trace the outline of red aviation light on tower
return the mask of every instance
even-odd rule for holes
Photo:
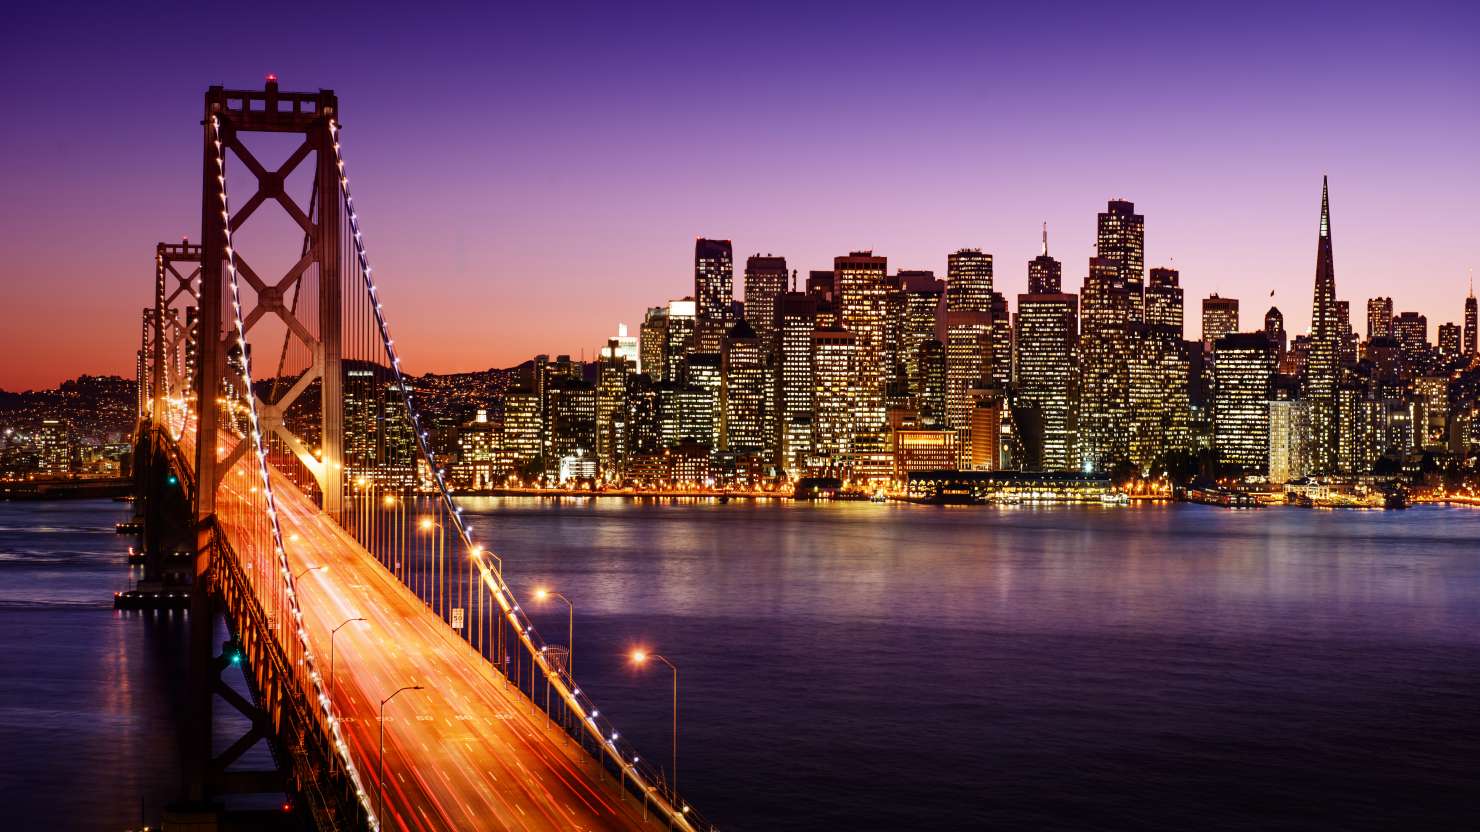
[[[265,79],[268,84],[276,84],[278,81],[278,76],[274,73],[268,73]]]

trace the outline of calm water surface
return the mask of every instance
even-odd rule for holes
[[[665,669],[633,670],[622,657],[634,645],[660,650],[681,667],[679,783],[685,793],[726,830],[859,829],[1474,829],[1480,818],[1480,512],[1427,507],[1398,512],[1229,511],[1198,506],[1115,509],[950,509],[890,505],[690,504],[486,499],[465,502],[478,536],[502,555],[511,582],[527,601],[537,583],[561,590],[576,602],[576,675],[653,761],[669,755],[670,689]],[[127,576],[111,526],[123,512],[111,502],[0,505],[0,785],[5,803],[33,819],[59,797],[78,807],[79,828],[117,829],[168,798],[175,786],[174,687],[185,631],[179,618],[114,614],[106,599]],[[529,604],[551,642],[564,639],[565,607]]]

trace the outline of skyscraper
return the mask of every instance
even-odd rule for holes
[[[1263,332],[1229,334],[1215,342],[1213,357],[1214,365],[1214,445],[1222,462],[1242,466],[1246,473],[1267,473],[1269,458],[1269,406],[1271,383],[1276,364],[1273,347]]]
[[[1235,298],[1224,298],[1215,293],[1202,301],[1202,338],[1205,350],[1212,350],[1216,341],[1229,334],[1239,332],[1239,301]]]
[[[1116,463],[1129,459],[1130,416],[1129,391],[1130,335],[1134,312],[1134,297],[1121,278],[1121,269],[1115,262],[1097,257],[1091,258],[1081,297],[1081,319],[1079,383],[1080,404],[1078,442],[1081,465],[1086,470],[1107,470]]]
[[[721,394],[719,448],[740,453],[762,453],[771,446],[765,434],[765,406],[768,398],[766,388],[768,378],[767,361],[758,336],[747,320],[739,320],[725,337],[721,377]]]
[[[1392,297],[1379,297],[1367,299],[1367,327],[1366,336],[1368,340],[1378,337],[1389,337],[1393,336],[1392,322],[1394,311]]]
[[[784,257],[756,254],[747,259],[744,287],[745,317],[757,335],[763,355],[772,356],[777,349],[776,330],[776,310],[779,297],[787,291],[790,274]]]
[[[1121,283],[1130,296],[1132,323],[1140,323],[1144,318],[1143,288],[1144,266],[1144,216],[1135,213],[1133,202],[1113,198],[1108,203],[1106,212],[1098,214],[1096,256],[1114,265]]]
[[[921,371],[920,352],[925,343],[936,339],[937,320],[945,289],[944,282],[936,278],[933,272],[901,272],[903,300],[900,349],[909,391],[916,409],[923,409],[921,398],[924,392],[924,377]]]
[[[1473,275],[1471,281],[1469,292],[1465,301],[1464,310],[1464,330],[1462,351],[1465,356],[1474,356],[1477,352],[1477,300],[1473,292]]]
[[[884,384],[887,377],[887,368],[883,366],[885,357],[885,316],[887,272],[887,259],[866,250],[835,258],[836,299],[840,325],[852,337],[856,356],[854,363],[856,397],[852,422],[856,435],[882,439],[886,422],[884,399]]]
[[[1427,367],[1430,345],[1427,334],[1427,320],[1425,315],[1410,311],[1401,313],[1392,320],[1393,333],[1400,345],[1403,353],[1404,364],[1411,376],[1423,373]]]
[[[664,343],[663,373],[661,380],[677,383],[686,380],[687,355],[694,349],[696,318],[696,302],[691,298],[669,301],[664,321]]]
[[[854,420],[857,396],[857,355],[856,342],[852,334],[840,328],[817,329],[813,334],[814,418],[813,450],[816,455],[836,462],[850,453],[855,432]]]
[[[694,269],[696,312],[696,351],[720,353],[722,336],[732,321],[733,297],[733,257],[731,241],[700,238],[696,240]]]
[[[1149,275],[1149,282],[1144,292],[1145,318],[1147,324],[1171,327],[1181,339],[1184,327],[1184,293],[1179,284],[1179,272],[1173,268],[1151,268]]]
[[[1048,237],[1045,222],[1042,234],[1042,247],[1039,255],[1029,262],[1028,271],[1028,295],[1056,294],[1062,292],[1062,264],[1048,254]]]
[[[946,416],[950,426],[962,432],[962,440],[958,445],[964,449],[968,446],[971,407],[970,390],[983,384],[990,376],[992,340],[992,256],[977,249],[962,249],[948,256],[948,271],[945,299],[946,310],[945,329],[947,388]]]
[[[648,307],[639,330],[640,371],[654,381],[662,381],[665,377],[665,354],[667,334],[667,306]]]
[[[1027,467],[1042,470],[1077,470],[1081,464],[1076,454],[1078,317],[1078,297],[1058,291],[1031,292],[1019,296],[1015,321],[1014,380],[1017,408],[1030,414],[1031,428],[1025,428],[1024,449]],[[1029,266],[1029,286],[1041,289],[1058,289],[1061,269],[1057,261],[1049,258],[1045,249]]]
[[[777,420],[781,466],[791,476],[800,476],[812,451],[814,378],[813,365],[813,334],[817,324],[818,297],[810,293],[789,292],[781,297],[779,315],[779,371],[777,375]]]
[[[1458,324],[1450,322],[1439,325],[1438,332],[1438,347],[1440,356],[1447,361],[1455,359],[1460,355],[1461,329]]]
[[[1312,447],[1312,470],[1318,474],[1338,470],[1338,383],[1345,338],[1336,297],[1328,186],[1327,180],[1323,177],[1309,355],[1306,360],[1305,387],[1304,396],[1310,404]]]
[[[1287,342],[1287,335],[1284,326],[1284,320],[1282,312],[1276,307],[1272,306],[1266,313],[1264,317],[1264,333],[1275,349],[1277,363],[1283,360]]]

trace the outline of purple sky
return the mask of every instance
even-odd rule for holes
[[[206,86],[259,87],[265,72],[277,72],[285,90],[333,87],[341,97],[348,167],[392,328],[412,372],[509,366],[536,352],[592,354],[620,320],[636,328],[645,307],[690,293],[693,237],[732,238],[738,256],[773,251],[804,272],[854,248],[872,248],[896,267],[944,269],[948,251],[974,245],[995,254],[998,287],[1010,296],[1022,291],[1043,220],[1075,292],[1092,251],[1095,214],[1110,196],[1132,199],[1147,218],[1147,264],[1181,268],[1191,336],[1198,333],[1198,299],[1214,291],[1243,298],[1243,327],[1257,327],[1273,288],[1292,334],[1308,327],[1321,174],[1330,173],[1338,288],[1362,330],[1366,297],[1383,293],[1439,323],[1460,318],[1467,271],[1480,257],[1480,12],[1474,4],[1065,4],[926,6],[898,2],[882,5],[571,6],[487,4],[477,11],[417,5],[418,16],[250,3],[243,19],[226,18],[215,4],[102,12],[52,2],[10,12],[1,56],[8,81],[0,127],[0,355],[0,388],[44,387],[81,372],[132,373],[140,309],[150,301],[153,243],[199,235],[200,114]]]

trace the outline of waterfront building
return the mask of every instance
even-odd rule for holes
[[[858,353],[854,336],[843,328],[815,329],[813,336],[814,409],[813,414],[813,456],[836,460],[850,454],[856,432],[854,420],[859,392],[856,385]]]
[[[544,426],[541,400],[538,394],[532,390],[510,390],[504,397],[503,445],[500,461],[512,469],[519,469],[537,476],[543,473],[542,463]]]
[[[626,422],[628,410],[626,399],[629,375],[634,372],[635,363],[627,357],[630,353],[624,350],[619,340],[620,336],[609,341],[597,364],[597,378],[595,396],[595,457],[604,472],[616,472],[625,456],[628,433]]]
[[[1148,323],[1130,326],[1131,351],[1127,361],[1128,397],[1130,434],[1128,446],[1129,459],[1144,474],[1150,473],[1157,462],[1173,451],[1191,449],[1191,406],[1189,386],[1190,369],[1180,330],[1166,325]]]
[[[948,426],[946,402],[947,398],[947,370],[945,345],[940,340],[932,339],[922,344],[919,351],[920,372],[922,380],[922,398],[919,404],[920,421],[923,426],[940,429]]]
[[[908,392],[916,409],[922,408],[925,391],[925,383],[920,353],[925,343],[936,339],[938,318],[945,291],[945,283],[929,271],[901,272],[900,273],[903,300],[900,331],[900,349]]]
[[[38,455],[38,470],[42,475],[56,476],[68,474],[72,471],[73,445],[70,426],[65,420],[57,418],[47,418],[42,420],[40,428],[36,433],[36,444]]]
[[[1310,473],[1310,424],[1308,403],[1299,399],[1278,399],[1269,401],[1269,479],[1271,483],[1279,484],[1303,478]]]
[[[720,378],[720,427],[718,448],[735,453],[763,454],[772,446],[766,431],[767,384],[770,378],[769,368],[758,333],[743,318],[725,335]]]
[[[885,366],[885,321],[887,270],[887,259],[866,250],[835,258],[834,267],[839,325],[852,337],[856,356],[853,364],[855,396],[852,425],[856,435],[882,437],[886,421],[883,386],[888,375]]]
[[[1135,213],[1133,202],[1117,199],[1108,201],[1107,210],[1097,216],[1096,257],[1108,262],[1115,268],[1119,283],[1128,295],[1130,315],[1129,323],[1141,323],[1144,319],[1143,282],[1144,278],[1144,216]]]
[[[1080,297],[1081,319],[1079,375],[1080,406],[1078,440],[1081,467],[1086,471],[1105,471],[1118,462],[1129,458],[1129,358],[1134,299],[1122,280],[1120,270],[1114,262],[1097,257],[1091,259]]]
[[[695,424],[685,428],[685,437],[705,442],[713,449],[718,447],[717,443],[721,416],[722,358],[722,353],[691,352],[685,361],[687,383],[706,392],[710,422],[706,430],[700,433],[700,428]],[[697,410],[687,409],[685,419],[697,418]]]
[[[734,272],[732,246],[729,240],[698,238],[696,242],[694,268],[695,330],[695,351],[719,354],[721,347],[721,339],[732,322],[734,296],[733,287]]]
[[[781,297],[779,315],[779,370],[777,374],[778,394],[776,398],[781,466],[790,476],[800,476],[806,461],[812,453],[814,377],[813,362],[813,333],[817,327],[818,296],[812,293],[790,292]]]
[[[972,404],[969,420],[969,449],[965,467],[975,470],[997,470],[1002,467],[1001,461],[1003,453],[1002,440],[1004,421],[1005,400],[1000,388],[993,385],[987,387],[971,389],[970,393]]]
[[[1221,297],[1215,293],[1202,301],[1202,340],[1206,350],[1211,351],[1217,341],[1225,336],[1239,331],[1239,301],[1235,298]]]
[[[1073,294],[1055,293],[1019,295],[1016,315],[1013,384],[1017,409],[1031,411],[1037,430],[1024,440],[1028,467],[1039,470],[1077,470],[1081,464],[1076,449],[1078,398],[1078,298]],[[1052,283],[1038,282],[1040,288],[1047,288]]]
[[[490,420],[486,409],[478,408],[474,419],[460,427],[457,438],[458,452],[458,461],[453,469],[453,479],[461,486],[476,489],[486,489],[495,485],[507,471],[499,462],[499,449],[502,442],[502,425]]]
[[[624,468],[630,473],[632,459],[639,455],[652,455],[661,452],[664,445],[658,398],[658,386],[662,382],[654,382],[650,376],[645,374],[628,374],[625,400],[626,410],[622,421],[626,430]]]
[[[894,479],[901,482],[914,472],[956,469],[960,456],[958,437],[954,430],[902,429],[893,432]]]
[[[596,443],[596,390],[594,385],[581,379],[560,377],[551,381],[547,389],[547,405],[552,459],[559,460],[569,456],[593,456]]]
[[[1269,442],[1269,405],[1272,381],[1276,366],[1273,348],[1263,332],[1229,334],[1215,342],[1213,355],[1214,377],[1214,447],[1223,463],[1241,466],[1246,473],[1267,473]]]
[[[945,341],[947,384],[946,416],[949,425],[961,432],[963,450],[969,448],[969,430],[971,403],[970,391],[991,378],[993,275],[992,256],[977,249],[962,249],[948,256],[948,273],[945,294]]]

